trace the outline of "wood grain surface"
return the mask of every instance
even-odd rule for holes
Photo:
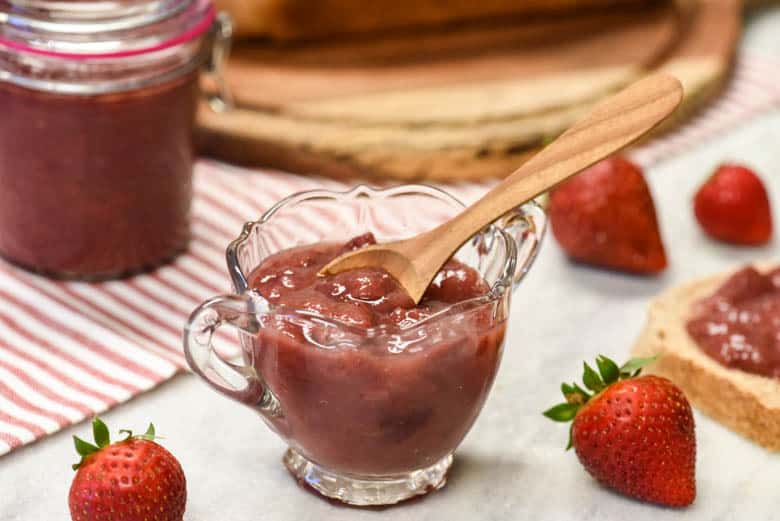
[[[506,175],[541,143],[559,134],[597,101],[651,71],[666,71],[679,77],[687,91],[680,115],[686,116],[715,94],[728,73],[740,26],[739,0],[678,0],[646,6],[504,24],[485,23],[418,33],[398,33],[377,37],[344,38],[323,43],[258,43],[239,46],[231,58],[226,77],[238,104],[234,110],[216,115],[204,105],[200,109],[198,143],[202,152],[234,161],[330,176],[441,180],[476,179]]]
[[[659,0],[481,0],[477,2],[472,0],[245,0],[215,0],[217,7],[232,13],[238,38],[261,37],[277,40],[310,40],[336,35],[370,33],[389,30],[408,29],[489,19],[566,13],[574,9],[579,11],[623,5],[634,5],[655,2]]]

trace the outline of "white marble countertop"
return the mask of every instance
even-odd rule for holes
[[[676,158],[663,163],[649,172],[671,265],[662,277],[648,279],[617,274],[569,264],[551,237],[531,273],[515,295],[504,360],[491,396],[477,424],[461,447],[447,487],[424,499],[384,510],[365,510],[335,506],[299,488],[279,462],[284,447],[252,411],[219,396],[191,376],[183,376],[104,415],[112,427],[141,429],[152,419],[166,439],[164,443],[180,460],[187,474],[189,495],[187,521],[319,521],[324,520],[357,521],[382,518],[403,521],[543,519],[559,521],[588,519],[645,521],[670,519],[731,520],[780,520],[777,504],[777,485],[780,481],[780,456],[772,455],[697,413],[697,501],[692,507],[677,512],[627,500],[598,486],[581,468],[574,454],[565,452],[566,427],[543,419],[541,411],[558,400],[560,381],[580,376],[581,360],[602,353],[624,360],[644,322],[647,299],[666,286],[756,259],[776,258],[780,252],[780,238],[764,249],[743,249],[717,245],[702,236],[692,216],[690,199],[700,181],[722,160],[733,159],[752,163],[769,183],[776,219],[780,219],[780,109]],[[0,521],[56,521],[68,519],[67,495],[75,459],[70,434],[87,435],[88,425],[76,426],[0,459]],[[780,57],[780,9],[780,5],[756,14],[750,22],[744,46],[771,57]]]

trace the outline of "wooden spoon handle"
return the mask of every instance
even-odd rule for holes
[[[438,229],[432,231],[430,243],[437,242],[435,250],[453,252],[471,236],[512,209],[551,188],[562,181],[627,146],[655,127],[676,109],[682,99],[683,91],[680,82],[670,75],[656,74],[636,82],[624,90],[600,103],[587,115],[571,127],[552,143],[530,159],[498,185],[454,219],[446,223],[446,233]]]

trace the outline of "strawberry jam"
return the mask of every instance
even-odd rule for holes
[[[33,270],[69,277],[98,278],[119,275],[157,265],[185,248],[189,237],[189,214],[192,191],[192,133],[197,95],[197,71],[173,81],[139,90],[91,96],[63,95],[24,88],[0,82],[0,106],[3,112],[0,128],[0,255]]]
[[[188,241],[194,155],[192,138],[199,91],[200,68],[213,75],[220,69],[230,30],[228,19],[216,16],[211,0],[197,0],[97,2],[93,0],[0,2],[0,256],[22,266],[49,275],[93,280],[124,276],[160,265],[185,249]]]
[[[687,324],[688,332],[706,354],[725,366],[768,377],[780,378],[780,267],[763,274],[749,266],[733,274],[713,295],[694,303],[692,317]]]
[[[429,466],[451,453],[464,437],[482,407],[497,370],[505,329],[504,319],[496,319],[495,302],[483,298],[490,290],[477,271],[453,259],[443,267],[419,304],[415,305],[390,275],[379,269],[359,269],[324,277],[316,275],[323,266],[342,252],[375,242],[370,233],[342,245],[324,243],[283,251],[267,258],[251,275],[249,285],[267,300],[273,308],[254,341],[253,363],[281,404],[282,416],[271,423],[303,456],[330,469],[361,475],[385,475],[405,472]]]

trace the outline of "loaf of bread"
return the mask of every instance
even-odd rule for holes
[[[720,287],[730,274],[723,274],[678,286],[663,293],[651,302],[647,323],[633,351],[634,356],[644,357],[658,355],[658,360],[647,368],[647,372],[665,376],[681,387],[693,405],[719,422],[772,451],[780,451],[780,380],[725,367],[702,352],[686,331],[686,326],[692,303],[713,293]]]
[[[580,9],[645,4],[654,0],[216,0],[217,7],[233,14],[238,37],[257,36],[281,40],[313,39],[334,35],[372,32],[410,27],[438,25],[481,19],[501,18],[511,16],[567,12],[576,9]]]

